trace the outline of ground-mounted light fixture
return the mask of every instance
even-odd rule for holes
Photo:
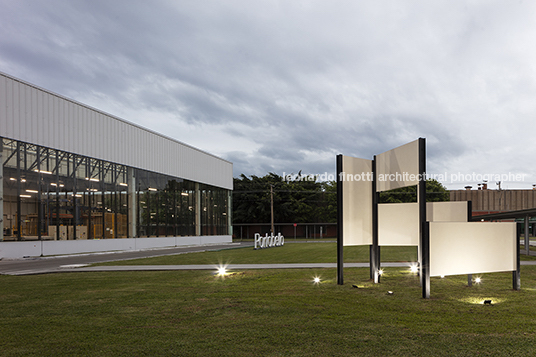
[[[490,299],[486,299],[488,300],[484,300],[483,303],[485,305],[492,305],[492,300]]]
[[[319,284],[321,281],[320,277],[316,276],[313,278],[313,283],[315,284]]]
[[[216,276],[221,277],[225,277],[231,275],[231,273],[227,270],[227,266],[228,264],[219,263],[219,265],[215,266],[216,270],[217,271],[213,274]]]
[[[415,274],[419,272],[419,268],[417,264],[413,264],[411,265],[410,266],[410,272]]]
[[[475,282],[476,284],[480,284],[481,283],[481,279],[482,278],[479,277],[475,278]]]

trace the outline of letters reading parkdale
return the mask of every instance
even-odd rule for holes
[[[284,236],[279,233],[275,236],[274,237],[273,232],[269,237],[267,233],[263,238],[259,233],[255,233],[254,241],[255,243],[254,249],[270,248],[271,247],[283,246],[284,244]]]

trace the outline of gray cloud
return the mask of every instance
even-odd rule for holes
[[[526,172],[529,187],[536,179],[536,170],[526,164],[534,154],[530,145],[536,110],[536,50],[529,45],[536,34],[536,25],[532,18],[536,3],[498,0],[472,3],[443,1],[377,2],[334,1],[280,2],[234,0],[219,2],[165,1],[111,1],[51,0],[46,2],[0,0],[0,70],[15,76],[145,126],[233,161],[236,175],[293,172],[323,173],[334,169],[336,153],[367,158],[420,137],[427,137],[428,169],[440,172]]]

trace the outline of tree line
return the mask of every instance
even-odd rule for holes
[[[271,219],[271,203],[273,195],[274,219],[275,223],[337,223],[337,193],[335,181],[315,181],[314,177],[297,175],[293,180],[285,181],[283,177],[273,173],[260,177],[254,175],[248,176],[241,174],[238,178],[234,178],[233,203],[233,223],[269,223]],[[380,193],[379,203],[389,203],[417,202],[417,186],[411,186]],[[432,179],[426,181],[427,202],[438,201],[449,201],[449,192],[440,182]]]

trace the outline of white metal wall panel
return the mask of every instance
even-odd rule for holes
[[[7,118],[7,111],[6,98],[7,98],[5,85],[6,87],[6,81],[2,80],[0,80],[0,119],[3,118]],[[0,132],[6,132],[7,130],[7,120],[0,120]]]
[[[0,136],[86,156],[169,175],[228,189],[233,188],[232,163],[182,143],[63,97],[4,74],[0,73]]]
[[[12,115],[11,119],[15,121],[14,122],[13,127],[15,136],[20,137],[20,131],[19,127],[21,123],[22,122],[14,120],[15,118],[20,116],[19,112],[20,108],[20,92],[19,94],[20,87],[18,83],[16,83],[13,87],[13,103],[11,104],[13,109],[12,110]]]

